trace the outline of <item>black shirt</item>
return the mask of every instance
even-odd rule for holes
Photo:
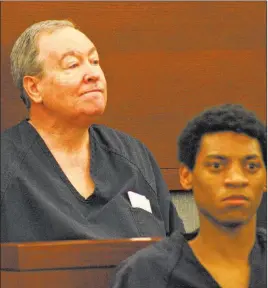
[[[1,242],[14,242],[75,239],[89,239],[124,238],[150,236],[167,236],[176,229],[184,230],[183,225],[171,201],[168,189],[163,179],[159,168],[150,152],[140,141],[121,132],[102,125],[92,125],[89,130],[91,145],[90,174],[95,184],[94,194],[86,200],[81,196],[67,178],[37,131],[25,120],[2,133],[1,138]],[[140,208],[132,207],[128,194],[129,190],[146,197],[150,202],[152,213]]]
[[[110,288],[200,288],[221,288],[218,284],[196,258],[187,241],[194,238],[197,233],[183,235],[179,230],[167,238],[157,243],[139,251],[124,261],[117,267]],[[250,281],[250,288],[262,288],[267,287],[267,282],[266,278],[267,274],[267,246],[266,244],[267,240],[266,231],[261,227],[257,233],[256,242],[251,252],[250,259],[251,272]]]

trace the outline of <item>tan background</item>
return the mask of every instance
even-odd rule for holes
[[[16,124],[28,114],[19,97],[19,93],[13,85],[10,74],[9,55],[15,40],[27,27],[36,22],[49,19],[71,19],[82,29],[97,46],[108,82],[108,107],[102,121],[106,125],[122,130],[142,140],[153,153],[161,168],[170,189],[174,190],[179,189],[177,173],[176,146],[177,136],[188,120],[198,112],[209,106],[224,103],[240,103],[255,111],[262,120],[266,121],[266,2],[208,2],[78,2],[1,2],[1,24],[1,130]]]

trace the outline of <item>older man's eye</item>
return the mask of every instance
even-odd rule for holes
[[[72,69],[77,67],[78,65],[78,63],[74,63],[69,65],[68,64],[68,69]]]
[[[91,61],[92,65],[99,65],[99,59],[92,59]]]

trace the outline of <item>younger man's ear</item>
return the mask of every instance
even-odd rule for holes
[[[186,190],[191,190],[192,188],[192,172],[186,165],[182,164],[181,164],[179,169],[179,173],[180,181],[182,188]]]
[[[23,86],[29,97],[34,103],[42,103],[42,97],[40,92],[39,83],[40,80],[37,77],[33,76],[24,76],[23,81]]]
[[[265,180],[264,187],[263,188],[263,192],[266,193],[267,193],[267,174],[264,175],[266,175]]]

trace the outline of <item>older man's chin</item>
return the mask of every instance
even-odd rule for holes
[[[78,114],[76,118],[76,121],[82,122],[86,124],[88,121],[89,125],[93,120],[93,122],[99,119],[104,114],[105,110],[105,105],[101,105],[103,106],[87,107],[83,107],[79,109]]]

